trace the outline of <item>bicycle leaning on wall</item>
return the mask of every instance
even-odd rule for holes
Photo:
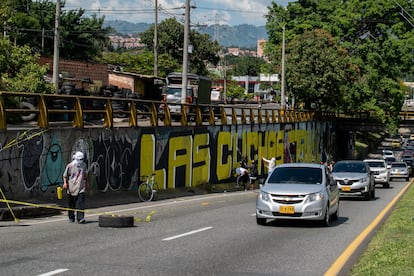
[[[157,192],[158,186],[154,178],[155,174],[154,173],[150,175],[141,176],[141,182],[138,187],[138,195],[141,201],[143,201],[147,202],[152,200],[156,200],[157,198],[158,193]]]

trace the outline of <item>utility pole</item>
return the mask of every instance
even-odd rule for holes
[[[283,28],[282,41],[282,59],[281,63],[282,63],[281,82],[281,109],[284,110],[285,110],[286,105],[285,96],[285,25],[283,25],[282,30]]]
[[[158,75],[158,35],[158,0],[155,0],[155,15],[154,34],[154,42],[153,40],[154,46],[154,76],[157,77]]]
[[[190,17],[190,0],[186,0],[185,9],[185,15],[184,36],[183,55],[182,76],[182,84],[181,99],[181,103],[186,103],[187,85],[188,61],[188,55],[189,39]]]
[[[58,90],[59,84],[59,46],[60,42],[59,35],[60,37],[59,31],[60,15],[61,9],[61,5],[60,0],[57,0],[56,5],[55,25],[54,36],[54,48],[53,69],[53,83],[55,87],[55,92],[59,91]]]
[[[223,100],[226,105],[227,103],[227,68],[226,59],[226,55],[224,55],[223,60],[223,70],[224,68],[223,76],[224,80],[223,81]]]

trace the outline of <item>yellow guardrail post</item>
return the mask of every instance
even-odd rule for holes
[[[150,119],[152,127],[153,126],[158,126],[158,122],[157,109],[154,103],[151,103],[151,114]]]
[[[262,115],[260,107],[258,110],[258,114],[257,119],[258,117],[258,123],[259,125],[262,124]]]
[[[131,99],[130,106],[129,122],[129,126],[131,127],[135,127],[138,126],[137,119],[137,110],[135,104],[136,103],[132,100]]]
[[[232,123],[233,125],[237,125],[237,115],[234,107],[232,107]]]
[[[166,103],[164,110],[164,125],[166,126],[170,126],[172,125],[171,114],[170,110],[168,105]]]
[[[244,109],[242,109],[241,116],[241,122],[242,124],[246,124],[247,123],[246,114]]]
[[[73,122],[73,127],[79,128],[83,128],[84,126],[83,115],[83,111],[80,99],[79,97],[76,97],[75,106],[75,114]]]
[[[201,126],[202,124],[202,115],[200,107],[197,105],[195,108],[195,112],[196,116],[195,121],[197,126]]]
[[[1,91],[0,93],[0,128],[1,130],[5,130],[7,127],[7,119],[6,115],[7,115],[5,111],[4,102]]]
[[[254,113],[252,108],[249,108],[250,116],[250,124],[254,124],[255,122],[255,118]]]
[[[186,106],[182,104],[181,107],[181,117],[180,121],[182,126],[188,126],[187,111],[186,112],[187,107]]]
[[[270,123],[269,112],[266,108],[265,113],[265,121],[268,125]]]
[[[278,123],[278,118],[276,116],[275,111],[273,108],[271,112],[272,113],[271,117],[272,115],[272,122],[274,123]]]
[[[283,123],[285,122],[284,111],[282,110],[278,110],[278,116],[277,114],[278,118],[278,123]]]
[[[209,109],[209,124],[211,125],[215,125],[215,114],[212,106],[210,106]]]
[[[221,111],[221,124],[223,125],[227,125],[227,115],[225,111],[225,108],[222,108]]]
[[[107,99],[105,107],[104,120],[104,126],[108,128],[112,128],[113,126],[113,117],[112,104],[110,99]]]
[[[38,122],[38,126],[41,128],[47,128],[49,127],[48,112],[46,101],[44,95],[40,95],[39,97],[38,110],[39,108]]]

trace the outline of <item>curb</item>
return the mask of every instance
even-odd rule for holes
[[[14,214],[14,216],[13,215],[8,208],[0,208],[0,221],[13,221],[15,216],[17,218],[26,218],[41,217],[58,215],[62,213],[62,211],[57,209],[49,208],[38,206],[26,206],[22,207],[12,207],[12,210]],[[57,205],[47,205],[49,206],[56,207],[60,207]]]

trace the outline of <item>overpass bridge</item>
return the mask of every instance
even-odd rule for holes
[[[0,92],[0,186],[7,196],[15,199],[51,197],[56,197],[56,187],[61,186],[63,170],[71,158],[73,152],[79,150],[85,153],[90,171],[91,196],[98,196],[104,193],[130,193],[136,191],[141,176],[155,173],[160,189],[183,189],[190,190],[195,187],[213,188],[215,184],[235,182],[234,170],[238,167],[242,156],[247,156],[249,162],[265,157],[275,157],[278,164],[288,162],[317,162],[331,160],[337,151],[336,144],[352,146],[352,130],[370,131],[382,128],[381,124],[366,114],[347,116],[340,114],[292,110],[281,110],[277,104],[258,104],[251,103],[232,105],[187,106],[192,111],[182,114],[176,122],[167,107],[162,115],[157,108],[164,103],[134,99],[64,95],[44,95],[24,93]],[[259,175],[265,177],[267,168],[259,161]],[[411,114],[406,114],[406,122],[411,121]],[[344,147],[348,152],[353,152],[352,147]],[[28,99],[32,105],[20,103]]]

